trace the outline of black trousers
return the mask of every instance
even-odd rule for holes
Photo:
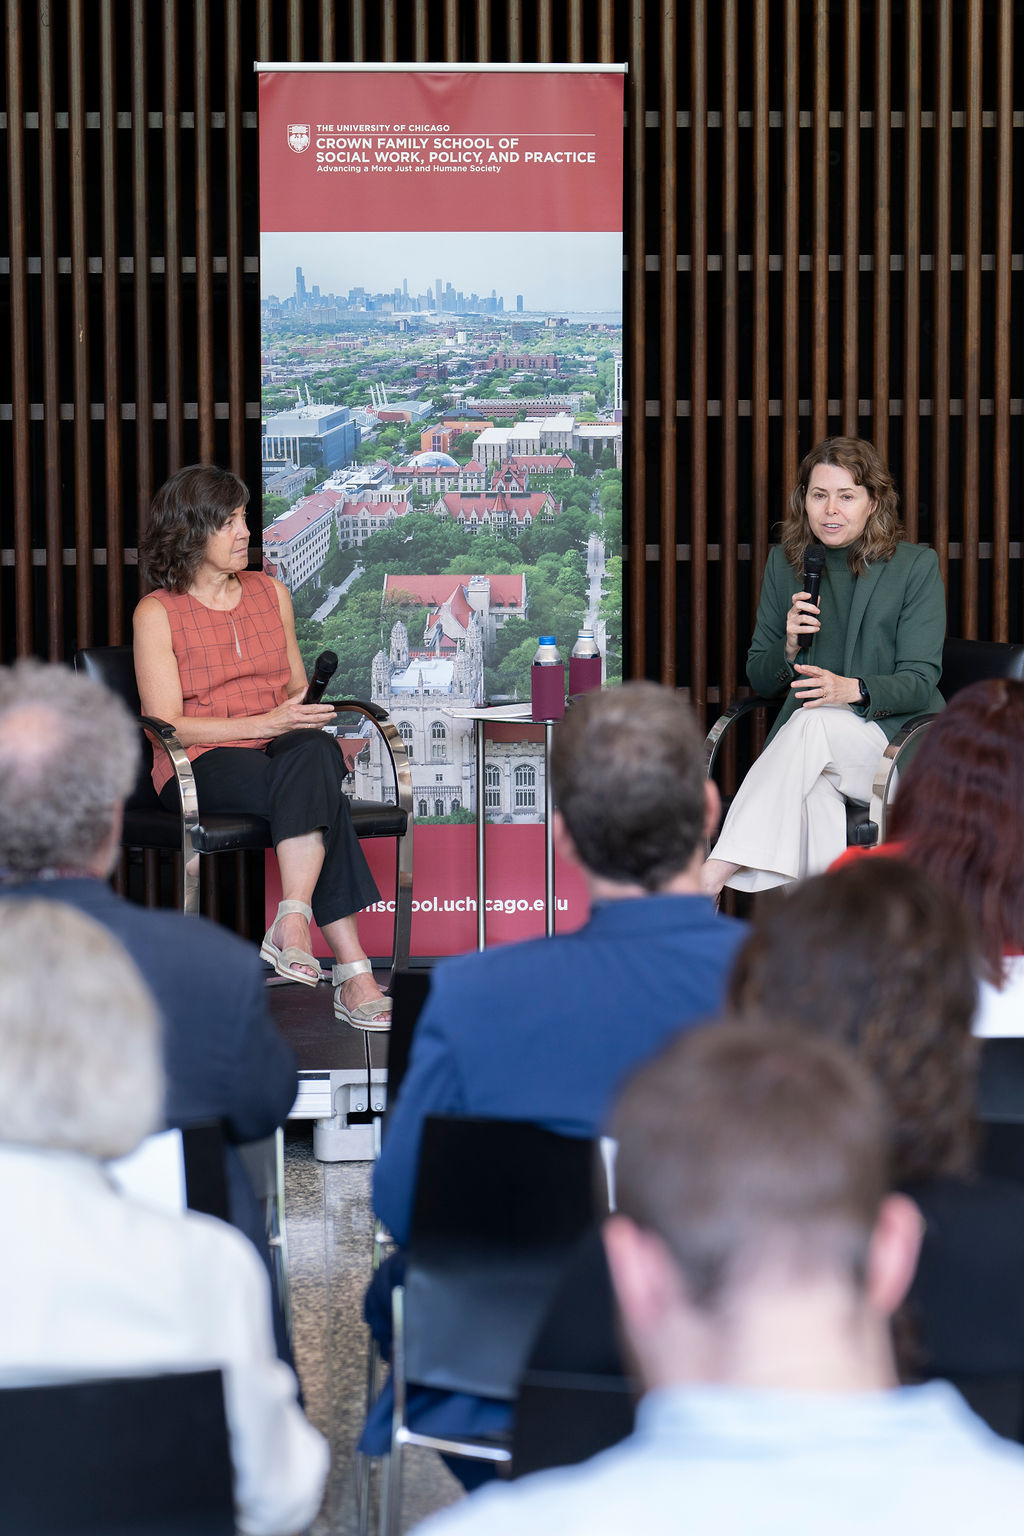
[[[347,769],[335,738],[321,731],[301,730],[276,738],[270,745],[271,755],[259,748],[216,747],[205,752],[193,762],[200,811],[210,814],[240,812],[262,816],[269,824],[272,844],[319,829],[324,835],[325,857],[311,903],[316,922],[321,926],[356,913],[380,898],[354,829],[342,783]],[[161,798],[170,809],[180,809],[173,779],[161,790]]]

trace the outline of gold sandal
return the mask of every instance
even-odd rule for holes
[[[320,963],[313,954],[296,945],[281,947],[274,943],[272,935],[281,917],[300,913],[309,923],[312,919],[312,908],[304,902],[293,900],[283,900],[279,904],[275,918],[263,939],[259,956],[272,965],[276,973],[284,979],[315,987],[320,979]],[[292,968],[298,966],[312,968],[317,974],[313,976]]]
[[[389,1031],[391,1024],[392,998],[384,996],[378,997],[351,1009],[341,1001],[341,988],[346,981],[360,974],[372,973],[372,965],[368,958],[345,964],[333,965],[332,980],[335,986],[334,999],[334,1011],[337,1019],[359,1029],[370,1031]]]

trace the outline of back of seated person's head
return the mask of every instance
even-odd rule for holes
[[[1024,953],[1024,681],[991,678],[960,690],[930,725],[915,756],[902,775],[889,822],[888,839],[905,845],[905,856],[935,879],[957,890],[975,919],[982,953],[990,979],[1000,983],[1005,953]]]
[[[893,1179],[899,1184],[966,1171],[971,1164],[976,1054],[971,1028],[977,1001],[976,948],[969,916],[954,895],[935,885],[923,872],[897,860],[864,860],[794,886],[784,896],[757,904],[750,935],[737,955],[728,993],[729,1006],[740,1017],[777,1021],[846,1044],[878,1081],[887,1097],[893,1122]]]
[[[0,870],[23,877],[51,867],[92,869],[98,854],[109,842],[116,805],[127,797],[137,777],[140,751],[138,726],[120,699],[99,683],[59,665],[24,659],[10,668],[0,668]]]
[[[841,1327],[858,1336],[850,1320],[868,1308],[876,1318],[875,1345],[884,1337],[884,1320],[899,1303],[916,1257],[915,1217],[909,1201],[897,1197],[904,1249],[902,1272],[879,1290],[869,1257],[884,1207],[889,1207],[887,1126],[881,1093],[853,1057],[834,1042],[794,1031],[726,1021],[680,1036],[632,1076],[619,1097],[609,1130],[618,1143],[615,1174],[617,1214],[606,1224],[606,1245],[626,1333],[648,1386],[701,1377],[699,1364],[687,1364],[687,1348],[700,1357],[701,1341],[680,1331],[679,1314],[689,1314],[699,1330],[753,1337],[744,1320],[751,1308],[784,1306],[778,1317],[793,1316],[793,1296],[827,1297],[824,1313],[814,1307],[807,1317],[842,1318]],[[754,1363],[731,1359],[728,1350],[703,1359],[726,1380]],[[665,1271],[666,1253],[682,1290],[674,1301],[672,1274]],[[774,1368],[788,1369],[782,1349]],[[780,1378],[762,1385],[797,1385]]]
[[[159,1019],[154,1002],[133,962],[113,934],[76,909],[56,901],[11,897],[0,904],[5,959],[0,1009],[0,1143],[32,1148],[68,1151],[104,1159],[125,1155],[160,1124],[163,1084]]]
[[[633,682],[583,695],[576,699],[555,731],[552,758],[552,783],[555,802],[583,865],[594,874],[618,883],[634,883],[654,892],[687,868],[705,833],[707,794],[701,739],[690,707],[672,690],[651,682]]]

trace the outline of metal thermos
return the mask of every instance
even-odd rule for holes
[[[570,697],[600,688],[602,679],[602,658],[592,630],[582,628],[570,655],[568,692]]]
[[[531,669],[531,703],[532,717],[539,721],[562,719],[565,711],[565,669],[553,636],[541,636]]]

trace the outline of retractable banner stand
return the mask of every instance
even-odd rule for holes
[[[413,950],[433,956],[473,948],[478,928],[474,817],[482,795],[487,817],[487,940],[509,941],[544,932],[544,755],[542,727],[488,725],[485,767],[478,783],[471,708],[530,699],[530,665],[540,634],[554,634],[566,664],[579,627],[594,627],[610,684],[622,678],[622,70],[567,67],[263,66],[259,68],[264,563],[291,591],[305,666],[328,648],[340,658],[329,696],[368,699],[386,707],[411,752],[416,814]],[[359,919],[368,953],[386,955],[391,945],[392,844],[364,844],[384,899]],[[389,775],[372,729],[346,744],[358,797],[387,797]],[[586,897],[576,871],[559,864],[556,883],[557,926],[566,931],[586,919]],[[268,903],[276,900],[276,867],[268,872]]]

